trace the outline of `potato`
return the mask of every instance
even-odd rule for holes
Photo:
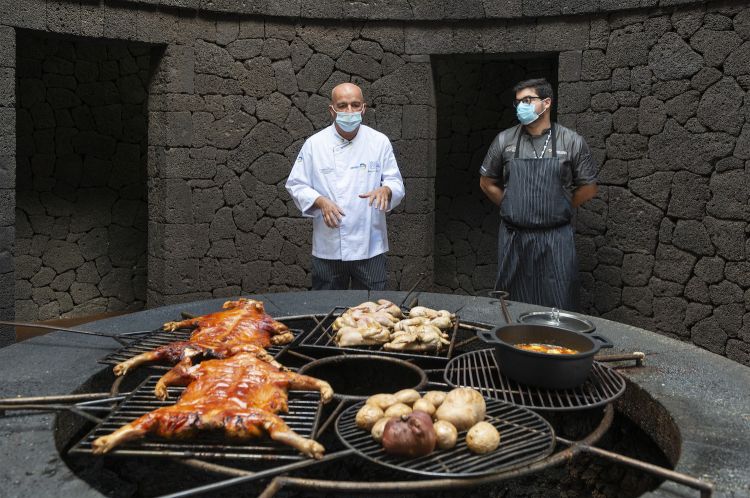
[[[444,421],[438,421],[432,425],[437,435],[437,447],[440,449],[451,449],[456,445],[458,432],[455,427],[450,422]]]
[[[395,393],[394,395],[399,402],[406,404],[411,406],[411,405],[421,398],[419,392],[413,389],[404,389]]]
[[[371,434],[373,438],[376,442],[381,443],[382,441],[383,433],[386,425],[389,420],[391,420],[391,417],[383,417],[375,423],[371,430]]]
[[[376,394],[371,396],[366,400],[366,404],[372,405],[384,410],[393,405],[399,402],[397,398],[392,394]]]
[[[486,406],[483,396],[477,391],[470,388],[455,388],[446,395],[445,399],[436,412],[436,418],[439,420],[444,420],[452,423],[459,432],[468,429],[478,422],[484,419],[486,410]]]
[[[429,401],[437,409],[443,402],[447,394],[446,392],[440,391],[429,391],[424,395],[423,399]]]
[[[427,413],[431,416],[433,416],[436,410],[433,404],[423,398],[421,398],[414,403],[412,407],[414,411],[422,411]]]
[[[383,418],[384,414],[382,410],[376,406],[365,404],[357,413],[355,419],[356,425],[360,428],[369,431],[377,421]]]
[[[399,417],[402,415],[407,415],[412,412],[412,408],[407,405],[403,403],[398,403],[391,406],[386,410],[384,415],[387,417]]]
[[[496,428],[490,424],[484,421],[476,424],[469,429],[466,438],[467,445],[470,451],[479,454],[484,454],[493,451],[498,447],[500,439],[500,435]]]

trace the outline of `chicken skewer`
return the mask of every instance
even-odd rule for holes
[[[295,448],[303,454],[316,459],[321,458],[325,450],[321,444],[296,434],[276,413],[287,411],[287,389],[319,390],[322,403],[327,403],[333,397],[333,390],[327,382],[311,377],[282,370],[280,365],[260,359],[252,353],[240,353],[226,359],[205,361],[197,365],[192,365],[187,357],[160,379],[155,390],[159,399],[167,399],[167,386],[187,386],[175,405],[157,409],[118,429],[111,434],[96,439],[92,445],[94,454],[107,453],[120,444],[152,434],[166,438],[179,438],[189,436],[199,431],[223,429],[227,437],[243,439],[256,438],[266,433],[274,440]]]
[[[265,348],[271,345],[287,344],[295,338],[286,325],[273,319],[270,315],[266,314],[262,302],[241,298],[235,301],[228,301],[224,303],[222,311],[181,321],[164,323],[164,329],[170,331],[187,327],[196,327],[189,340],[171,343],[141,354],[122,362],[114,367],[114,374],[120,377],[143,363],[164,362],[175,364],[186,358],[202,355],[214,358],[224,358],[241,351],[254,352],[261,354]]]

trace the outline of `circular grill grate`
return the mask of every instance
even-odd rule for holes
[[[625,380],[619,373],[595,361],[589,376],[584,384],[576,388],[556,390],[523,385],[510,379],[501,373],[493,349],[484,349],[471,352],[458,356],[449,362],[444,371],[444,379],[449,385],[471,387],[478,390],[486,397],[530,408],[560,411],[590,408],[606,404],[618,398],[625,390]]]
[[[554,431],[547,421],[532,411],[506,403],[494,400],[486,400],[487,410],[485,420],[497,428],[501,436],[500,445],[495,451],[481,455],[474,454],[468,449],[465,440],[467,430],[458,434],[458,444],[450,450],[436,450],[427,456],[410,459],[389,455],[384,451],[380,444],[373,440],[370,433],[357,427],[355,421],[357,411],[364,405],[364,401],[351,406],[341,414],[337,421],[336,428],[339,437],[346,446],[356,451],[366,459],[385,466],[425,476],[438,477],[467,477],[498,473],[522,467],[544,458],[551,454],[554,448]]]

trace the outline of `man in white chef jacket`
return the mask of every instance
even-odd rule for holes
[[[361,89],[353,83],[343,83],[333,89],[329,111],[333,120],[333,124],[306,140],[297,158],[285,186],[304,217],[313,217],[312,272],[312,289],[317,290],[342,289],[354,288],[359,289],[382,290],[386,284],[386,253],[388,248],[385,214],[400,203],[405,194],[404,184],[396,162],[391,144],[385,135],[361,123],[366,107]]]

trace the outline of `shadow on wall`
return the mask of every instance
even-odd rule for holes
[[[543,77],[557,87],[557,55],[530,58],[459,55],[432,57],[437,107],[437,151],[435,235],[435,264],[434,291],[476,295],[483,295],[494,286],[496,274],[498,210],[484,195],[479,187],[479,169],[491,142],[500,131],[517,124],[512,104],[513,94],[511,90],[516,83],[525,79]]]
[[[147,213],[146,159],[147,151],[147,89],[149,78],[150,50],[149,45],[77,38],[64,38],[19,31],[17,43],[18,58],[16,224],[15,264],[16,284],[15,308],[17,320],[34,321],[144,308],[146,293]]]

